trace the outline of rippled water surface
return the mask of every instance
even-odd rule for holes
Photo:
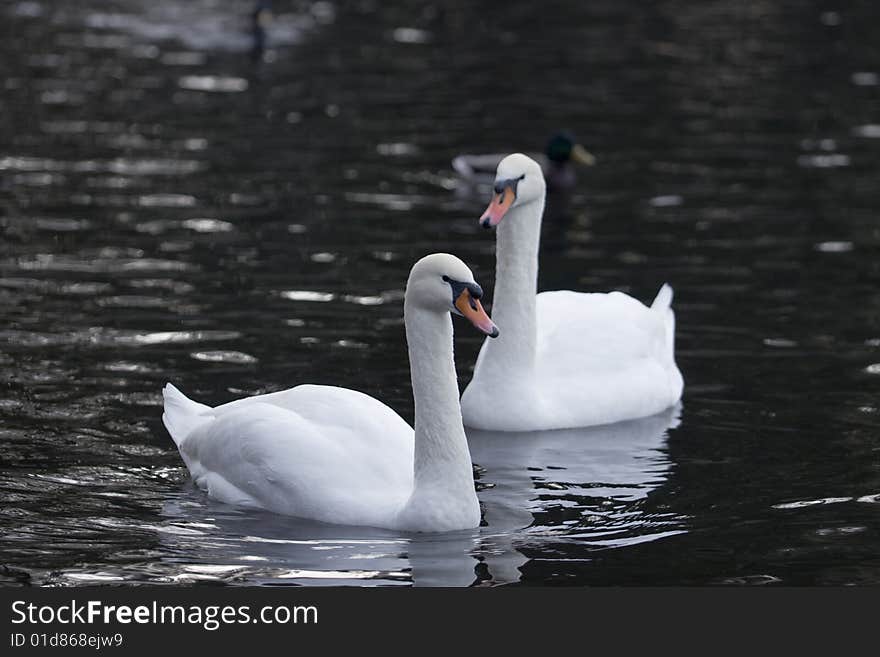
[[[119,0],[115,3],[1,0],[0,22],[0,582],[41,584],[225,582],[231,584],[817,584],[880,583],[880,51],[874,2],[663,2],[409,3],[277,1],[263,62],[250,55],[249,2]],[[518,436],[469,432],[484,523],[479,530],[432,537],[317,524],[215,504],[194,488],[161,422],[161,387],[168,379],[207,404],[311,382],[358,387],[413,419],[401,314],[404,281],[413,260],[431,251],[449,250],[466,259],[488,291],[494,283],[494,238],[476,226],[488,189],[463,186],[449,166],[455,154],[537,149],[559,127],[573,128],[599,161],[584,171],[567,208],[549,208],[539,283],[542,289],[622,290],[648,302],[664,280],[676,287],[677,359],[687,381],[682,406],[664,415],[615,426]],[[456,353],[461,384],[468,382],[480,337],[459,324]]]

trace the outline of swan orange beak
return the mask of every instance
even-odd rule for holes
[[[469,289],[465,288],[458,296],[454,303],[455,308],[462,316],[466,318],[479,330],[490,337],[494,338],[499,335],[499,330],[486,313],[478,299],[473,297]]]
[[[492,200],[480,220],[480,225],[485,228],[494,227],[498,225],[513,204],[516,198],[516,192],[511,185],[505,185],[498,191],[493,196]]]

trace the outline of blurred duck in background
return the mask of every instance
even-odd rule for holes
[[[567,131],[560,131],[549,139],[542,154],[534,153],[529,156],[541,166],[546,183],[547,191],[551,193],[571,191],[577,184],[576,165],[593,166],[596,162],[596,158],[577,142],[573,134]],[[506,154],[488,154],[478,155],[462,154],[453,159],[452,166],[462,179],[473,184],[491,184],[494,179],[496,169]]]

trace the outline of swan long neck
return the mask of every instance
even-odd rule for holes
[[[491,317],[500,329],[500,336],[486,345],[486,368],[499,370],[498,375],[504,377],[532,376],[535,369],[537,330],[536,303],[539,247],[544,200],[543,196],[525,205],[512,208],[497,227],[496,260],[496,275]]]
[[[453,500],[470,512],[478,506],[475,492],[470,454],[462,420],[453,351],[453,328],[450,314],[427,310],[405,301],[404,311],[415,408],[414,485],[412,504],[422,493],[431,495],[441,491],[443,496]]]

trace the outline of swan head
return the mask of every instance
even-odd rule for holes
[[[449,312],[465,317],[481,332],[493,338],[499,335],[498,329],[483,309],[480,300],[483,294],[482,289],[475,280],[472,272],[460,259],[450,254],[436,253],[424,257],[415,263],[410,273],[405,294],[406,303],[434,312],[443,313]]]
[[[517,207],[543,199],[546,191],[546,187],[543,172],[540,165],[533,159],[521,153],[515,153],[505,157],[498,165],[494,185],[494,192],[492,200],[480,220],[480,224],[485,228],[497,226],[511,208]]]

